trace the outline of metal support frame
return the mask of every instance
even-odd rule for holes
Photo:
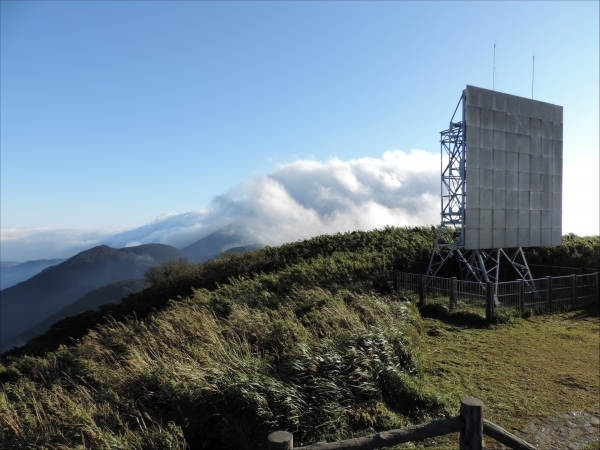
[[[450,122],[448,129],[440,132],[441,154],[441,221],[427,271],[427,275],[436,276],[444,264],[455,254],[458,258],[462,279],[481,283],[485,287],[487,282],[494,283],[496,296],[500,273],[500,260],[503,255],[517,273],[519,279],[523,279],[532,291],[536,291],[528,265],[523,251],[519,247],[511,257],[502,248],[494,249],[465,249],[466,185],[467,187],[466,170],[467,149],[466,144],[466,89],[462,94]],[[460,107],[460,121],[453,121]]]

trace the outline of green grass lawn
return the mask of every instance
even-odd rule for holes
[[[424,389],[439,394],[452,413],[458,415],[459,400],[463,396],[473,396],[482,400],[485,406],[484,417],[512,432],[533,419],[573,411],[597,412],[600,407],[600,321],[597,307],[584,310],[515,320],[511,323],[487,328],[473,328],[432,318],[424,318],[424,332],[419,351],[422,367]],[[458,434],[416,445],[417,449],[425,447],[444,449],[458,449]],[[411,448],[415,445],[405,445],[397,448]],[[488,448],[494,442],[488,439]],[[590,449],[599,447],[593,443]]]

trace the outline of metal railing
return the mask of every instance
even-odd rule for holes
[[[504,310],[513,309],[523,311],[530,310],[537,312],[548,312],[578,307],[585,303],[599,301],[599,273],[538,278],[529,281],[519,280],[494,284],[490,283],[486,284],[459,280],[452,278],[435,277],[392,271],[394,287],[397,291],[418,295],[421,305],[430,304],[447,304],[450,309],[473,308],[477,310],[486,311],[486,315],[493,314],[493,310]]]

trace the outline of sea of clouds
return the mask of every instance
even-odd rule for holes
[[[396,150],[383,153],[381,158],[368,157],[344,161],[334,157],[326,162],[311,160],[299,160],[277,166],[269,173],[246,180],[224,193],[215,197],[207,208],[185,213],[164,213],[148,224],[131,229],[1,229],[1,259],[21,261],[37,259],[66,258],[97,245],[106,244],[116,248],[151,243],[163,243],[183,248],[219,229],[231,225],[244,228],[253,242],[266,245],[275,245],[322,234],[396,226],[435,225],[439,224],[440,190],[440,155],[420,150],[406,152]],[[563,193],[563,232],[574,232],[581,235],[598,234],[599,210],[598,155],[565,162]]]
[[[439,220],[439,155],[419,150],[407,152],[396,150],[383,153],[381,158],[363,158],[343,161],[335,157],[326,162],[311,160],[299,160],[278,166],[266,175],[254,177],[244,181],[227,192],[215,197],[208,208],[180,214],[168,213],[160,215],[152,222],[133,229],[2,229],[2,260],[26,260],[52,258],[65,258],[96,245],[105,244],[117,248],[148,243],[163,243],[182,248],[227,225],[242,226],[257,244],[275,245],[326,233],[382,228],[388,225],[398,226],[436,224]]]

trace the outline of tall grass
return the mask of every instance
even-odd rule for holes
[[[401,302],[385,288],[386,258],[379,252],[352,253],[346,252],[304,259],[268,273],[236,277],[214,289],[195,289],[190,296],[171,301],[167,307],[141,320],[132,317],[127,322],[112,320],[88,333],[78,344],[38,356],[10,357],[0,369],[0,379],[4,380],[0,400],[0,448],[192,448],[254,449],[264,447],[267,433],[278,428],[293,431],[298,443],[338,439],[402,425],[445,412],[437,398],[419,389],[419,363],[415,357],[421,325],[415,306]]]

